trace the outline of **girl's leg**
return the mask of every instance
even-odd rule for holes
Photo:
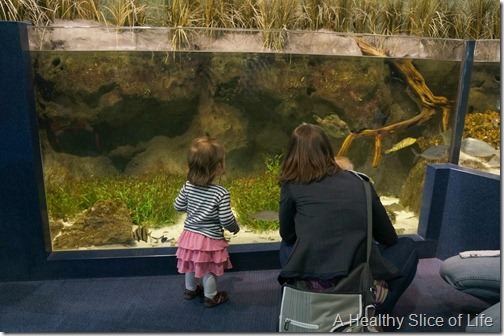
[[[205,295],[204,302],[205,306],[210,308],[226,302],[228,299],[227,293],[223,291],[219,292],[217,290],[217,281],[215,276],[211,273],[208,273],[203,276],[204,297]]]
[[[204,275],[202,279],[205,297],[209,298],[213,298],[217,293],[217,283],[216,278],[212,273],[208,273]]]
[[[185,275],[185,282],[184,299],[189,300],[191,300],[198,296],[202,293],[202,289],[199,285],[196,278],[195,277],[195,273],[193,272],[186,272]]]
[[[185,287],[186,289],[191,291],[195,291],[197,287],[197,283],[194,272],[186,272],[185,275]]]

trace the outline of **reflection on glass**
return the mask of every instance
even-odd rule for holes
[[[348,157],[356,169],[370,175],[399,234],[416,233],[426,163],[447,162],[450,142],[450,124],[457,92],[460,61],[388,57],[377,55],[335,55],[264,52],[174,51],[97,51],[33,50],[32,54],[46,194],[53,250],[157,247],[174,246],[182,228],[183,216],[174,210],[173,201],[186,177],[186,150],[194,137],[210,133],[226,147],[226,174],[219,183],[230,189],[233,209],[242,227],[238,236],[226,235],[232,244],[264,243],[279,241],[277,216],[279,192],[277,177],[282,154],[292,129],[303,122],[320,124],[333,141],[335,152]],[[482,104],[500,96],[485,96],[492,90],[482,90],[482,96],[471,95],[472,111],[468,116],[489,116],[486,126],[468,127],[465,136],[479,138],[497,148],[500,122],[498,107]],[[476,65],[473,72],[496,76],[498,64]],[[465,154],[485,160],[488,166],[495,155],[482,157],[473,151]],[[495,132],[492,142],[479,136],[488,133],[487,126]]]

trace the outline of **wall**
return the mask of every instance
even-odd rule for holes
[[[500,214],[501,208],[500,185],[500,176],[490,174],[451,164],[435,164],[427,166],[418,233],[423,239],[436,241],[435,256],[443,260],[464,250],[493,249],[500,249]]]

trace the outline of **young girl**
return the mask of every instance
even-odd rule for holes
[[[213,307],[227,301],[228,297],[226,292],[217,290],[217,284],[216,277],[223,275],[225,269],[232,268],[227,248],[228,244],[224,237],[223,228],[235,234],[240,230],[230,206],[230,193],[224,187],[214,184],[214,180],[224,174],[224,147],[214,139],[209,137],[201,137],[193,140],[188,155],[188,169],[187,180],[181,189],[174,203],[175,210],[187,212],[183,231],[178,240],[178,248],[176,254],[178,260],[177,265],[178,273],[185,273],[185,282],[184,299],[190,300],[204,293],[204,303],[206,307]],[[202,279],[202,287],[199,283],[198,279]]]

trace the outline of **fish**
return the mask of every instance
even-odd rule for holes
[[[279,215],[277,211],[268,210],[264,210],[255,213],[251,215],[251,217],[257,220],[270,221],[278,221],[279,219]]]
[[[429,161],[434,161],[438,160],[447,159],[448,155],[448,145],[440,144],[442,145],[439,145],[433,146],[425,150],[424,152],[420,153],[416,152],[413,148],[412,150],[415,155]]]
[[[162,243],[169,242],[174,240],[174,238],[169,238],[164,235],[160,236],[161,237],[156,237],[151,235],[150,237],[154,242],[155,243],[161,242]]]
[[[463,152],[460,152],[459,161],[459,165],[475,169],[480,169],[485,168],[485,165],[481,158],[475,157],[467,154]]]
[[[396,223],[396,214],[392,211],[388,211],[390,210],[386,209],[386,212],[389,218],[393,225],[394,224]]]
[[[150,234],[149,230],[146,227],[142,226],[137,227],[132,233],[132,238],[137,241],[141,241],[148,242],[148,239]]]
[[[381,127],[385,125],[389,117],[389,115],[385,114],[382,110],[378,109],[377,109],[374,114],[373,118],[372,119],[373,124],[379,126],[377,127]]]
[[[415,143],[416,143],[417,139],[416,138],[408,137],[403,139],[402,140],[395,144],[389,149],[385,151],[385,154],[388,154],[402,149],[412,145]]]
[[[486,164],[486,166],[489,168],[497,168],[501,166],[500,159],[500,155],[494,155]]]
[[[373,157],[372,166],[374,168],[378,167],[381,157],[381,142],[382,144],[381,138],[381,134],[377,134],[375,137],[374,149],[374,153]]]
[[[486,142],[475,138],[468,137],[463,139],[461,143],[461,151],[472,156],[485,158],[489,158],[497,154],[498,150]]]
[[[312,115],[314,119],[327,133],[329,135],[335,138],[342,138],[346,136],[351,132],[349,127],[346,122],[341,119],[337,114],[331,114],[323,118],[322,118],[315,114]]]
[[[393,212],[397,212],[405,210],[404,209],[404,207],[398,203],[394,203],[384,206],[385,207],[387,211]]]
[[[443,144],[448,145],[451,143],[451,133],[452,135],[451,129],[447,129],[447,130],[441,133],[442,141],[443,139]]]

